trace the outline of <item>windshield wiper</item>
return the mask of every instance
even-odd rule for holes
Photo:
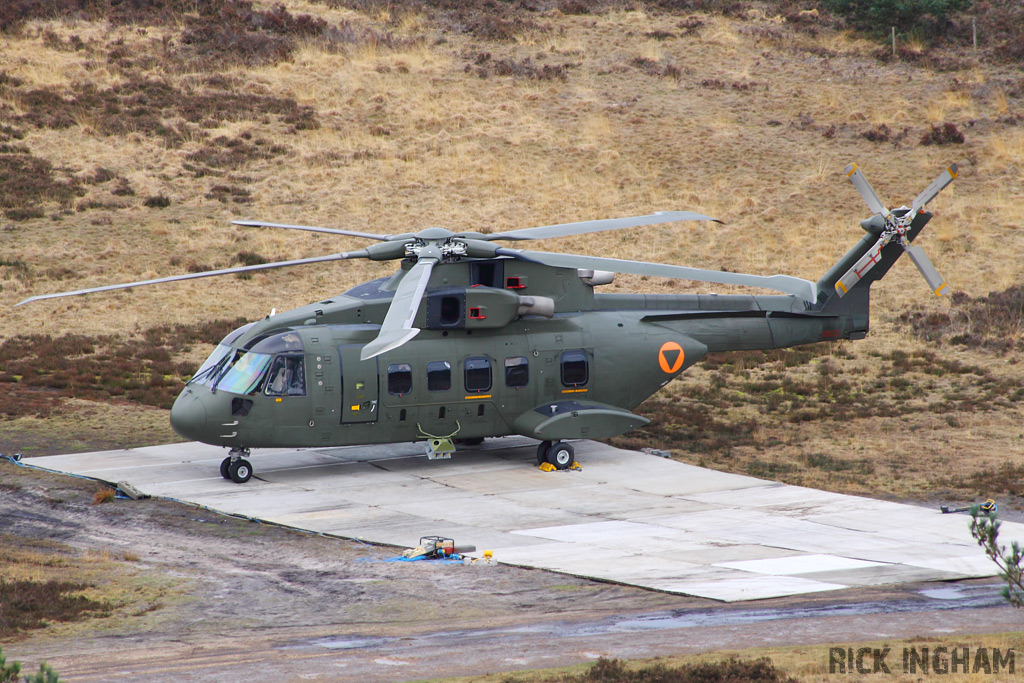
[[[200,372],[194,375],[188,380],[187,384],[191,384],[211,375],[214,370],[218,369],[221,363],[223,363],[224,357],[222,359],[208,366]]]
[[[211,369],[215,371],[213,375],[215,377],[211,387],[211,393],[215,394],[220,381],[227,373],[232,363],[227,362],[229,358],[235,357],[237,361],[236,352],[230,352],[225,354],[224,358]]]

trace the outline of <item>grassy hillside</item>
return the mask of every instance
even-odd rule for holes
[[[489,231],[676,209],[696,210],[725,220],[725,225],[688,224],[549,241],[543,248],[816,279],[858,238],[867,209],[841,171],[855,160],[890,206],[908,202],[951,161],[962,174],[930,207],[936,215],[920,241],[958,296],[936,300],[908,261],[874,288],[873,331],[867,341],[777,354],[713,358],[644,406],[657,424],[623,443],[666,446],[687,461],[835,489],[896,496],[1017,495],[1024,459],[1018,363],[1022,340],[1020,292],[1024,169],[1024,84],[1005,29],[984,21],[980,51],[963,47],[963,17],[935,44],[902,38],[897,59],[874,39],[850,32],[841,20],[797,3],[496,3],[194,2],[170,0],[124,6],[83,0],[74,13],[26,0],[21,14],[0,16],[0,448],[42,452],[173,438],[161,409],[230,321],[254,318],[329,296],[392,268],[364,260],[10,307],[28,295],[358,248],[358,239],[234,227],[231,218],[250,218],[398,233],[432,226]],[[619,276],[611,291],[727,291],[702,284]]]

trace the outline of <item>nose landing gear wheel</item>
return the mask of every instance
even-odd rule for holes
[[[246,459],[239,459],[230,463],[228,469],[229,475],[232,481],[239,484],[247,482],[251,478],[253,470],[251,465]]]
[[[231,457],[227,457],[220,463],[220,473],[223,479],[231,479],[231,476],[229,472],[229,468],[231,463]]]
[[[548,462],[560,470],[565,470],[570,468],[574,462],[574,449],[570,444],[561,441],[555,443],[548,449],[546,457]]]

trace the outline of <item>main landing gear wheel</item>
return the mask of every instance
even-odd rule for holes
[[[548,452],[552,444],[552,441],[542,441],[538,446],[536,454],[538,466],[542,465],[546,462],[548,462],[547,458]]]
[[[229,464],[228,470],[231,480],[239,484],[247,482],[251,477],[253,472],[251,464],[246,460],[241,458]]]
[[[546,457],[548,462],[559,470],[567,470],[572,466],[575,460],[573,447],[569,444],[560,440],[554,444],[548,449]]]
[[[229,468],[231,463],[231,457],[227,457],[220,463],[220,473],[223,479],[231,479],[231,476],[229,472]]]

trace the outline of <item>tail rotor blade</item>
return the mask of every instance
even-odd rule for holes
[[[417,262],[402,278],[381,327],[378,337],[364,346],[359,357],[364,361],[401,346],[419,334],[420,329],[412,327],[434,265],[439,261],[440,251],[435,249],[437,256],[422,253]]]
[[[888,243],[887,239],[884,237],[878,240],[835,284],[836,291],[840,297],[844,296],[879,262],[882,248]]]
[[[944,280],[932,263],[921,247],[915,246],[904,246],[904,249],[915,265],[924,277],[932,291],[938,296],[942,295],[946,287]]]
[[[952,164],[944,171],[923,191],[914,199],[912,206],[912,214],[915,215],[957,177],[958,173],[958,168],[956,164]]]
[[[854,162],[845,167],[847,176],[866,202],[873,213],[889,217],[889,211],[881,201],[865,177]]]

